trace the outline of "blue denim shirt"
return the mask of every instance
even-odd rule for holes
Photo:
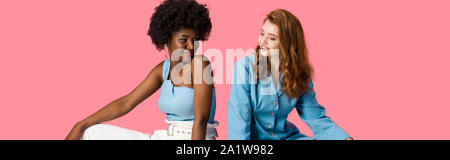
[[[309,86],[311,90],[303,94],[298,98],[290,98],[282,92],[280,83],[276,91],[271,77],[255,80],[251,64],[255,62],[255,55],[253,54],[237,61],[234,66],[233,75],[233,81],[231,88],[228,104],[227,138],[231,140],[248,140],[252,139],[263,140],[285,140],[318,139],[344,140],[350,136],[334,123],[329,117],[325,115],[325,110],[323,106],[319,105],[316,99],[316,94],[313,89],[313,84],[310,80]],[[287,121],[287,117],[295,107],[300,117],[312,130],[314,137],[309,137],[301,133],[295,125]]]

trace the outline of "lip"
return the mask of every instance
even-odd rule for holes
[[[263,45],[259,45],[259,47],[264,50],[270,49],[269,48]]]
[[[193,56],[194,54],[194,53],[188,50],[184,50],[183,53],[185,54],[189,54],[187,55]]]

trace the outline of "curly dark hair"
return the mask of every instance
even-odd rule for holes
[[[159,5],[159,6],[155,8],[155,11],[152,16],[148,33],[152,40],[158,50],[164,49],[164,45],[168,43],[172,36],[172,33],[182,28],[190,28],[195,30],[197,34],[196,39],[202,41],[208,39],[212,26],[211,21],[209,16],[209,12],[205,5],[197,3],[195,0],[166,0]]]

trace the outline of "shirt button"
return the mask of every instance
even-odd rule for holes
[[[274,112],[270,112],[270,115],[273,116],[274,116]]]
[[[268,128],[272,128],[272,125],[270,124],[269,123]]]
[[[273,102],[274,106],[277,106],[277,102],[275,102],[277,101]]]

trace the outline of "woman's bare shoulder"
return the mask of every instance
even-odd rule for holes
[[[163,71],[163,67],[165,60],[163,60],[154,67],[151,72],[152,74],[158,76],[158,78],[162,80],[163,82],[163,77],[162,75]]]

